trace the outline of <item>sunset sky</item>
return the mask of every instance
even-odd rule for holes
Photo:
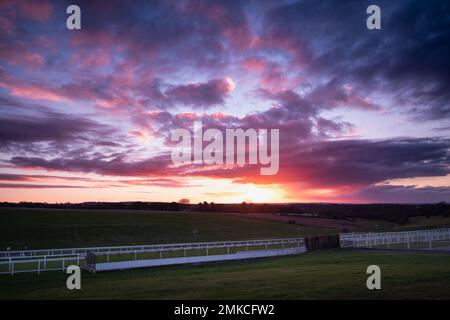
[[[190,201],[239,202],[433,202],[450,200],[450,3],[446,1],[324,1],[316,0],[286,1],[114,1],[16,1],[0,0],[0,201],[80,202],[85,201],[176,201],[187,197]],[[278,128],[280,132],[280,170],[275,176],[260,176],[260,166],[191,165],[175,166],[171,160],[170,133],[177,128],[192,129],[193,120],[201,120],[207,128]],[[81,9],[81,30],[67,30],[66,25],[66,7],[76,3]],[[366,9],[371,3],[381,7],[382,30],[368,30]]]

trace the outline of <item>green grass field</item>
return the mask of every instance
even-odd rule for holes
[[[289,224],[285,222],[251,218],[244,215],[231,215],[212,213],[191,213],[95,210],[18,209],[12,209],[0,208],[0,251],[9,246],[13,249],[63,248],[67,247],[90,246],[132,245],[205,241],[240,240],[326,234],[339,233],[338,229],[323,228]],[[408,225],[392,227],[383,231],[399,231],[424,228],[434,228],[450,226],[450,218],[440,217],[417,217],[412,219]],[[376,225],[383,225],[383,221],[376,221]],[[194,229],[198,231],[194,236]]]
[[[67,275],[61,271],[7,275],[0,275],[0,299],[316,299],[450,299],[450,254],[440,254],[385,252],[374,253],[359,251],[334,250],[336,251],[314,252],[296,256],[196,265],[173,266],[92,274],[83,271],[82,291],[68,291],[65,285]],[[10,247],[14,249],[55,248],[90,246],[130,245],[203,241],[237,240],[288,237],[336,233],[340,230],[295,225],[284,222],[249,218],[242,215],[227,215],[204,213],[185,213],[126,211],[93,211],[22,209],[0,209],[0,248]],[[450,219],[441,217],[425,218],[413,218],[409,224],[391,230],[405,230],[447,226]],[[382,291],[369,291],[366,287],[366,267],[372,264],[380,265],[382,272]],[[199,231],[194,236],[192,229]]]
[[[0,209],[0,250],[4,250],[8,246],[13,249],[63,248],[86,246],[138,245],[147,244],[172,243],[207,241],[236,240],[258,239],[284,237],[295,237],[301,235],[337,233],[337,230],[302,226],[297,231],[297,226],[282,222],[251,219],[244,216],[225,215],[210,213],[187,213],[124,211],[54,210],[42,209]],[[194,228],[198,231],[195,236],[193,232]]]
[[[450,299],[450,255],[428,254],[369,253],[348,251],[328,251],[311,253],[295,256],[210,264],[175,266],[91,274],[82,271],[82,289],[78,291],[70,291],[65,287],[66,275],[62,272],[48,272],[40,274],[22,274],[0,277],[0,299],[195,299],[378,299]],[[372,264],[380,265],[382,274],[381,279],[382,290],[369,291],[366,287],[366,267]]]
[[[441,228],[450,227],[450,217],[438,216],[433,216],[431,217],[412,217],[409,219],[409,223],[403,226],[400,226],[396,228],[400,231],[406,230],[423,229],[428,229]]]

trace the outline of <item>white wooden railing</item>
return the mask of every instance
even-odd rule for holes
[[[282,249],[247,251],[241,251],[231,254],[193,256],[187,257],[182,257],[159,259],[154,259],[134,260],[103,263],[97,263],[95,267],[95,271],[100,272],[100,271],[121,270],[138,268],[162,266],[182,264],[204,263],[209,262],[225,261],[260,258],[277,256],[301,254],[305,252],[307,248],[303,247],[298,247]]]
[[[0,261],[0,274],[9,274],[13,275],[17,273],[33,272],[37,272],[38,274],[43,271],[53,271],[58,270],[65,271],[66,267],[73,264],[80,265],[84,263],[85,257],[80,255],[70,257],[48,258],[46,257],[34,259],[19,259],[9,258],[8,260],[4,260]]]
[[[252,240],[239,241],[213,242],[190,243],[172,244],[143,245],[131,246],[88,247],[78,248],[48,249],[29,250],[7,251],[0,251],[0,259],[6,259],[18,257],[29,257],[60,256],[58,257],[80,254],[86,254],[90,252],[97,254],[95,255],[124,253],[143,252],[176,251],[185,249],[189,250],[198,249],[236,247],[251,246],[274,245],[288,245],[294,243],[304,243],[304,238],[286,238],[282,239]]]
[[[407,249],[411,248],[411,243],[427,243],[430,249],[433,245],[433,241],[446,240],[450,240],[450,228],[445,228],[441,229],[436,229],[422,230],[398,232],[357,233],[340,233],[340,245],[345,248],[354,247],[366,247],[385,246],[390,249],[393,244],[406,244]]]
[[[258,240],[236,241],[171,244],[131,246],[95,247],[80,248],[50,249],[11,251],[0,251],[0,274],[12,274],[26,272],[37,272],[55,270],[64,270],[68,265],[68,261],[78,265],[85,263],[85,257],[88,253],[92,253],[96,256],[105,256],[106,263],[110,261],[110,256],[119,256],[129,261],[137,260],[137,254],[156,252],[161,260],[164,252],[180,251],[184,253],[184,257],[187,257],[186,251],[191,250],[205,250],[204,256],[209,256],[209,249],[220,248],[225,248],[228,255],[231,248],[238,248],[249,251],[258,247],[264,251],[271,249],[276,246],[282,249],[295,247],[300,248],[304,248],[304,238],[286,238],[284,239],[274,239]]]

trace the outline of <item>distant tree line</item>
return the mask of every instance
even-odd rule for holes
[[[421,216],[425,216],[430,217],[439,215],[450,216],[450,204],[443,202],[432,204],[318,204],[310,203],[288,204],[255,204],[251,203],[231,204],[217,204],[213,202],[209,203],[205,201],[197,204],[191,204],[187,201],[175,202],[95,202],[73,203],[61,203],[51,204],[47,203],[25,202],[16,203],[4,202],[0,202],[0,207],[45,208],[63,209],[128,210],[150,210],[154,211],[195,212],[240,213],[268,213],[284,215],[317,217],[322,218],[341,219],[352,220],[358,218],[385,220],[402,224],[407,223],[410,217]]]

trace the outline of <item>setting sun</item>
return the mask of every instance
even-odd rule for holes
[[[253,184],[247,184],[242,189],[242,196],[238,197],[240,201],[239,202],[245,201],[246,202],[260,203],[269,202],[277,202],[282,196],[279,190],[276,190],[272,187],[263,187],[257,186]]]

